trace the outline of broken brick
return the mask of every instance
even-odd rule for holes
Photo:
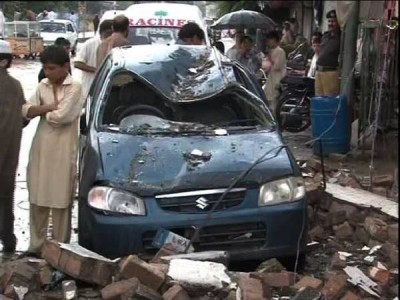
[[[346,267],[346,262],[344,260],[340,259],[340,256],[338,252],[337,252],[332,256],[331,263],[331,268],[334,269],[344,269],[342,268]]]
[[[344,294],[345,290],[346,283],[347,277],[342,275],[336,275],[334,276],[330,276],[328,280],[325,284],[321,292],[324,296],[326,300],[333,300],[340,299],[340,297]]]
[[[47,240],[42,248],[41,256],[42,256],[49,264],[53,266],[58,265],[61,255],[61,249],[56,241],[51,240]]]
[[[322,280],[313,277],[307,276],[305,276],[299,280],[294,286],[294,288],[299,289],[307,287],[314,288],[312,289],[319,290],[321,287],[322,289],[323,284]]]
[[[239,281],[240,294],[241,293],[240,299],[247,300],[254,300],[265,299],[264,296],[264,292],[263,287],[260,280],[259,279],[244,277],[245,276],[240,276]],[[279,273],[275,273],[273,274],[277,274]]]
[[[120,267],[120,273],[122,278],[127,279],[134,277],[139,278],[140,282],[149,287],[157,291],[165,281],[165,274],[161,272],[161,271],[145,262],[135,255],[130,255],[124,262]]]
[[[307,199],[309,204],[313,204],[319,202],[322,196],[322,189],[318,183],[313,183],[309,184],[306,184],[305,189],[306,187],[306,191]]]
[[[48,285],[51,283],[52,275],[53,270],[52,270],[51,266],[46,263],[41,266],[40,265],[39,275],[41,286]]]
[[[394,183],[394,179],[393,175],[389,174],[387,175],[375,175],[373,178],[373,183],[375,186],[384,187],[392,187],[393,183]]]
[[[345,295],[340,299],[343,300],[360,300],[362,299],[355,294],[349,291],[347,291]]]
[[[5,288],[4,292],[4,296],[8,298],[14,299],[18,299],[18,296],[14,288],[14,285],[10,284],[12,285],[7,285]]]
[[[353,234],[353,230],[350,224],[347,221],[342,224],[333,226],[333,229],[336,237],[343,240],[351,238]]]
[[[149,265],[153,268],[154,268],[165,274],[169,273],[168,272],[169,266],[167,264],[157,263],[150,263]]]
[[[28,262],[28,259],[22,259],[24,260],[19,260],[11,262],[5,264],[5,273],[3,279],[3,285],[8,293],[5,293],[5,296],[12,298],[13,292],[13,286],[23,286],[28,288],[28,290],[32,290],[37,289],[40,285],[39,279],[37,275],[37,268],[36,268]]]
[[[152,289],[143,284],[139,284],[138,288],[137,289],[134,293],[130,292],[124,294],[122,300],[138,299],[147,300],[163,300],[162,296],[158,293]]]
[[[278,287],[276,288],[288,287],[294,284],[296,280],[296,276],[294,273],[290,272],[282,272],[278,273],[250,273],[250,278],[253,278],[262,280],[262,283],[267,285],[271,287]]]
[[[295,296],[290,299],[295,300],[313,299],[320,299],[321,297],[321,296],[320,292],[310,287],[306,287],[304,288],[300,288]]]
[[[176,284],[173,286],[164,293],[162,297],[163,297],[163,300],[189,300],[191,299],[187,293],[180,285]]]
[[[107,300],[117,300],[121,299],[121,296],[131,291],[134,292],[136,291],[139,285],[139,280],[136,278],[129,278],[131,279],[119,281],[108,285],[105,287],[100,291],[101,293],[102,299]]]
[[[324,228],[323,228],[319,225],[316,226],[308,232],[309,235],[312,240],[316,239],[319,240],[323,239],[325,236],[324,232],[325,232]]]
[[[388,270],[380,269],[376,267],[373,267],[369,269],[369,275],[374,281],[379,283],[379,284],[387,287],[389,285],[390,277],[390,273]]]
[[[350,224],[355,226],[364,222],[367,216],[367,212],[364,210],[355,209],[355,210],[349,212],[347,217],[348,221]]]
[[[372,189],[372,193],[385,197],[389,196],[388,195],[388,189],[384,187],[373,187]]]
[[[330,212],[330,224],[333,225],[337,225],[341,224],[345,222],[347,218],[346,213],[345,211],[337,211],[333,212]]]
[[[316,172],[321,172],[322,170],[322,164],[321,160],[313,158],[313,159],[308,160],[307,162],[307,166],[311,168]]]
[[[171,256],[179,254],[179,252],[174,248],[172,244],[166,243],[168,244],[164,244],[163,246],[156,254],[150,262],[151,263],[162,263],[161,258],[162,257],[167,256]]]
[[[382,249],[386,255],[389,259],[390,262],[393,267],[398,267],[399,263],[399,252],[398,248],[394,245],[388,242],[387,242],[382,245]]]
[[[369,241],[370,237],[369,235],[363,227],[359,226],[356,227],[355,235],[356,239],[357,239],[363,243],[363,244],[367,245]]]
[[[320,226],[327,228],[325,227],[330,227],[330,220],[328,212],[318,211],[316,215],[317,221]]]
[[[101,286],[105,286],[111,283],[116,267],[115,263],[97,254],[79,246],[80,245],[75,245],[59,243],[54,241],[46,241],[42,249],[42,257],[55,268],[77,279],[90,283],[97,284]],[[57,247],[60,251],[60,255],[53,255],[59,251],[57,251]]]
[[[371,237],[376,240],[382,242],[386,242],[388,238],[388,227],[387,223],[378,218],[368,217],[367,216],[364,223],[364,227]]]
[[[321,198],[319,205],[320,208],[326,211],[329,211],[333,201],[333,199],[331,195],[325,193]]]

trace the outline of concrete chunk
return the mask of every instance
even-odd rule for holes
[[[219,290],[232,284],[232,279],[228,276],[226,267],[222,264],[210,262],[203,262],[184,259],[175,259],[170,262],[170,267],[168,272],[168,276],[178,283],[189,292],[192,290],[196,291],[201,290],[205,291],[210,290]]]
[[[228,252],[224,251],[206,251],[202,252],[197,252],[185,254],[180,254],[169,256],[165,256],[161,257],[161,261],[164,262],[169,262],[174,259],[185,259],[197,261],[206,261],[220,263],[226,266],[229,264],[229,256]]]

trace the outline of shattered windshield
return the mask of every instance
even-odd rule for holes
[[[99,117],[100,129],[105,130],[140,135],[154,134],[167,135],[179,134],[194,135],[224,135],[247,131],[265,129],[270,127],[271,121],[263,101],[237,83],[230,83],[221,91],[206,98],[188,101],[179,101],[168,99],[154,87],[131,72],[125,70],[113,76],[107,98],[103,103]],[[208,85],[208,80],[204,80],[204,84]]]
[[[138,74],[156,88],[167,98],[175,102],[180,102],[195,101],[201,99],[207,98],[211,95],[223,90],[228,82],[235,82],[235,76],[232,68],[226,65],[222,64],[220,59],[216,59],[216,49],[207,47],[174,45],[172,46],[156,45],[158,47],[137,46],[135,53],[135,57],[126,61],[126,68],[131,71]],[[145,47],[143,50],[139,47]]]

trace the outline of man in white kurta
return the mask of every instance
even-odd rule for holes
[[[85,42],[81,47],[75,59],[74,64],[75,68],[80,69],[82,72],[81,81],[84,98],[87,96],[91,85],[94,79],[97,68],[96,66],[97,60],[97,49],[101,42],[112,34],[112,20],[106,20],[101,23],[99,30],[100,36],[96,35]]]
[[[284,50],[279,46],[279,34],[275,31],[271,31],[273,32],[268,33],[266,37],[269,50],[269,56],[270,68],[268,74],[267,82],[266,87],[266,95],[268,100],[273,111],[275,111],[277,103],[277,99],[279,96],[279,90],[280,82],[286,75],[286,54]]]
[[[27,181],[29,193],[31,238],[28,252],[38,254],[47,236],[47,230],[50,210],[52,214],[53,235],[56,240],[62,242],[69,242],[71,231],[71,210],[75,188],[76,167],[78,143],[78,120],[82,107],[83,101],[81,84],[73,80],[68,72],[62,84],[55,88],[48,78],[42,80],[36,91],[22,109],[23,116],[28,117],[29,110],[33,107],[51,107],[56,101],[56,108],[42,114],[31,147],[27,175]]]

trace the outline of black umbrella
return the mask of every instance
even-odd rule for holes
[[[261,13],[253,11],[245,10],[241,10],[226,14],[216,21],[215,21],[211,27],[213,29],[243,29],[241,30],[248,29],[265,29],[269,31],[274,29],[276,25],[274,21],[268,17]]]

